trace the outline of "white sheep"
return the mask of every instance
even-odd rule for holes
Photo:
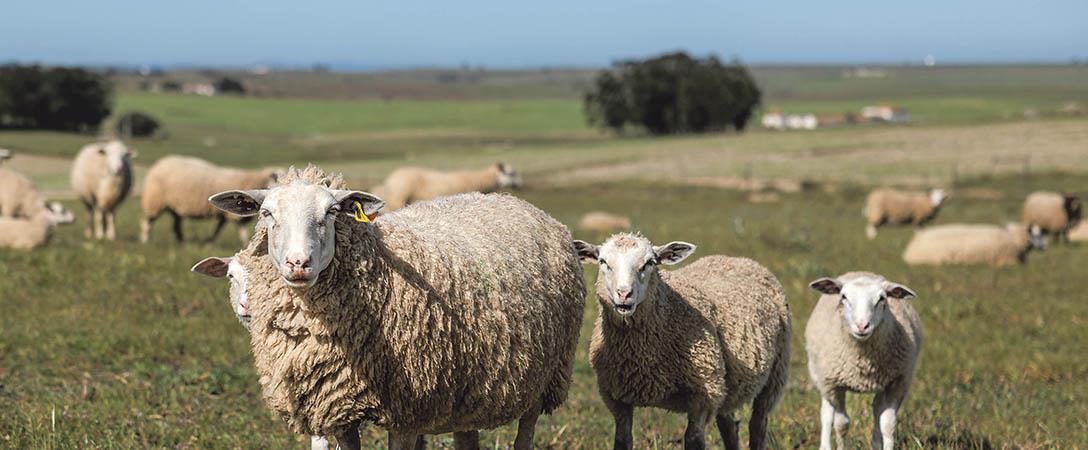
[[[602,211],[591,211],[582,216],[579,222],[579,228],[585,231],[608,232],[629,229],[631,228],[631,221],[629,217],[614,214]]]
[[[1045,250],[1046,246],[1045,238],[1037,226],[1029,229],[1019,224],[1009,224],[1005,227],[986,224],[948,224],[917,231],[907,246],[903,254],[903,260],[910,265],[929,265],[986,263],[995,266],[1003,266],[1019,262],[1025,262],[1027,254],[1030,250]]]
[[[910,192],[884,188],[872,191],[867,198],[863,214],[867,221],[866,234],[869,239],[874,239],[877,234],[877,227],[887,224],[910,224],[920,227],[933,219],[948,196],[943,189],[934,189],[928,192]]]
[[[871,446],[875,449],[891,450],[894,445],[894,434],[898,413],[909,390],[922,343],[922,330],[920,320],[908,300],[917,296],[906,286],[888,281],[882,276],[866,272],[851,272],[835,278],[821,278],[809,284],[812,289],[822,294],[806,326],[805,337],[810,376],[821,396],[821,421],[820,450],[831,450],[831,435],[834,428],[839,449],[846,448],[844,438],[850,422],[846,409],[846,392],[877,394],[872,399],[873,423]]]
[[[382,196],[385,201],[385,211],[392,211],[414,202],[462,193],[475,192],[488,193],[507,188],[520,188],[523,183],[520,174],[510,166],[500,162],[481,170],[444,172],[432,169],[416,167],[404,167],[394,170],[381,185],[375,187],[374,192]]]
[[[72,213],[56,202],[49,202],[43,209],[30,218],[20,218],[0,217],[0,248],[8,248],[22,250],[29,250],[46,244],[50,239],[56,226],[60,224],[71,223],[74,219]]]
[[[1077,196],[1045,191],[1036,191],[1027,196],[1023,204],[1022,222],[1029,227],[1038,227],[1044,233],[1054,233],[1057,240],[1069,242],[1069,232],[1079,223],[1082,213],[1082,202]]]
[[[696,246],[679,241],[655,247],[645,237],[625,233],[613,235],[599,247],[582,241],[574,241],[574,248],[583,262],[598,263],[597,294],[599,314],[590,346],[590,362],[597,376],[598,391],[615,420],[615,449],[632,449],[632,416],[634,407],[657,407],[688,414],[688,424],[684,437],[684,448],[705,448],[705,427],[713,417],[727,449],[740,448],[733,414],[747,404],[753,405],[749,426],[749,447],[754,450],[765,449],[768,416],[783,392],[788,376],[791,328],[791,318],[784,291],[774,275],[751,259],[709,255],[677,271],[659,272],[658,264],[676,264],[691,254]]]
[[[557,408],[565,399],[571,376],[585,298],[584,280],[566,227],[530,204],[508,195],[465,194],[416,204],[370,221],[365,217],[381,207],[381,200],[367,193],[343,189],[343,180],[311,166],[304,171],[289,170],[281,184],[268,190],[230,191],[211,197],[213,205],[242,216],[262,215],[247,251],[256,256],[246,265],[255,361],[266,403],[298,432],[337,436],[341,448],[358,449],[358,424],[367,420],[389,430],[391,449],[413,448],[420,434],[456,433],[459,448],[478,445],[477,431],[520,420],[515,449],[531,449],[536,418]]]
[[[1068,232],[1067,236],[1069,241],[1076,242],[1088,242],[1088,223],[1082,222],[1076,226]]]
[[[0,168],[0,217],[17,218],[30,218],[35,216],[46,207],[46,199],[26,176],[8,169]]]
[[[82,147],[75,159],[71,172],[71,182],[73,190],[85,206],[91,218],[85,234],[90,237],[93,229],[93,238],[114,240],[116,236],[115,227],[115,211],[128,195],[132,185],[133,177],[130,159],[136,156],[136,152],[117,139],[112,141],[92,143]]]
[[[183,241],[182,218],[216,218],[216,228],[207,241],[213,241],[228,220],[237,223],[239,236],[243,242],[248,240],[247,218],[225,213],[212,207],[207,201],[210,196],[222,191],[266,188],[275,182],[277,175],[276,169],[245,170],[219,166],[198,158],[170,155],[160,159],[150,168],[145,178],[142,198],[143,218],[141,222],[141,242],[148,242],[152,225],[163,212],[169,212],[173,218],[173,231],[178,242]]]

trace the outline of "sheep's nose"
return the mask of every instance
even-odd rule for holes
[[[285,258],[285,263],[287,267],[293,270],[301,270],[309,267],[311,260],[308,256],[299,256],[289,256]]]
[[[617,297],[620,302],[625,302],[629,301],[632,292],[628,289],[617,289],[616,293]]]
[[[863,333],[867,331],[870,327],[870,323],[868,322],[864,322],[866,323],[858,323],[857,322],[856,327],[859,333]]]

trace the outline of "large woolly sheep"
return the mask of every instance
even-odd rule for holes
[[[920,227],[933,219],[936,215],[947,196],[943,189],[934,189],[928,192],[911,192],[882,188],[873,191],[868,195],[863,213],[867,221],[866,234],[869,239],[874,239],[877,234],[877,227],[887,224],[911,224]]]
[[[789,365],[791,317],[783,289],[773,274],[753,260],[716,255],[704,257],[684,268],[666,272],[658,271],[658,264],[676,264],[695,251],[693,245],[677,241],[656,248],[645,237],[625,233],[612,236],[599,247],[577,240],[574,247],[582,261],[600,264],[596,290],[600,310],[590,346],[590,362],[597,375],[598,391],[615,420],[615,449],[632,449],[632,408],[647,406],[688,413],[688,424],[684,437],[684,448],[705,448],[705,426],[714,417],[727,449],[739,448],[734,412],[750,402],[753,409],[749,424],[749,447],[755,450],[764,449],[768,416],[784,390]]]
[[[537,416],[556,408],[566,399],[584,304],[585,286],[567,228],[530,204],[508,195],[466,194],[420,203],[369,222],[364,216],[381,208],[381,200],[364,192],[343,190],[343,181],[312,166],[304,171],[290,170],[281,184],[268,190],[230,191],[211,197],[213,205],[237,215],[262,215],[248,250],[258,256],[246,265],[255,361],[266,403],[300,433],[335,435],[343,448],[358,448],[358,425],[369,420],[390,431],[391,449],[413,448],[419,435],[455,432],[461,447],[478,445],[476,430],[495,427],[520,418],[516,449],[530,449]]]
[[[505,188],[520,188],[523,180],[518,172],[508,165],[500,162],[480,170],[444,172],[420,167],[404,167],[394,170],[380,186],[375,187],[374,192],[382,194],[386,211],[392,211],[414,202],[462,193],[474,192],[489,193]]]
[[[1045,239],[1038,227],[1028,228],[1019,224],[1010,224],[1003,228],[995,225],[981,224],[949,224],[918,231],[908,244],[903,254],[904,261],[912,265],[930,265],[986,263],[996,266],[1003,266],[1019,262],[1025,262],[1027,253],[1032,249],[1045,250]]]
[[[145,243],[149,240],[151,228],[155,220],[164,212],[169,212],[173,218],[173,231],[178,242],[183,241],[182,218],[215,218],[217,222],[215,229],[208,241],[214,240],[228,220],[236,222],[240,239],[245,243],[248,239],[248,230],[245,225],[249,222],[250,218],[225,213],[212,207],[207,200],[211,195],[228,190],[241,190],[267,188],[276,181],[276,169],[247,170],[218,166],[199,158],[171,155],[158,160],[149,170],[145,179],[142,199],[143,217],[141,224],[141,241]]]
[[[66,210],[61,204],[54,202],[48,202],[45,207],[29,219],[21,218],[0,217],[0,248],[8,248],[22,250],[29,250],[46,244],[50,239],[57,224],[71,223],[74,219],[72,213]]]
[[[872,403],[874,422],[871,444],[874,449],[892,450],[894,443],[894,433],[898,412],[908,392],[922,343],[921,321],[907,300],[917,296],[909,288],[868,272],[851,272],[835,278],[822,278],[812,282],[809,287],[822,294],[806,326],[805,336],[810,376],[822,398],[820,450],[831,450],[831,435],[834,428],[839,449],[845,448],[844,436],[849,424],[845,398],[846,392],[875,393]]]
[[[129,194],[133,180],[130,159],[135,156],[135,151],[129,148],[122,141],[112,141],[92,143],[82,147],[75,159],[71,172],[71,183],[73,190],[85,206],[91,218],[85,234],[90,237],[93,229],[93,236],[97,239],[115,239],[115,210]]]
[[[1024,225],[1031,227],[1036,225],[1045,233],[1053,233],[1058,240],[1069,241],[1068,232],[1079,223],[1082,213],[1082,202],[1077,196],[1045,191],[1036,191],[1027,196],[1024,203],[1022,218]]]
[[[17,172],[0,167],[0,217],[17,218],[30,218],[35,216],[46,207],[46,198],[42,195],[28,178]]]

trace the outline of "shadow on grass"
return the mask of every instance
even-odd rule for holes
[[[932,434],[924,439],[923,444],[924,449],[935,448],[961,450],[993,450],[995,447],[987,437],[978,435],[970,431],[960,431],[955,434],[947,434],[943,432],[939,434]]]

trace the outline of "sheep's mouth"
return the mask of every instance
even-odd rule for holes
[[[311,286],[316,280],[316,276],[310,276],[304,273],[294,273],[290,275],[283,276],[284,281],[289,286],[296,288],[303,288]]]
[[[856,339],[862,341],[869,339],[873,334],[873,330],[869,330],[869,331],[863,333],[855,332],[851,332],[851,335]]]
[[[633,313],[635,309],[636,305],[634,304],[623,304],[613,303],[615,310],[621,315],[625,316]]]

